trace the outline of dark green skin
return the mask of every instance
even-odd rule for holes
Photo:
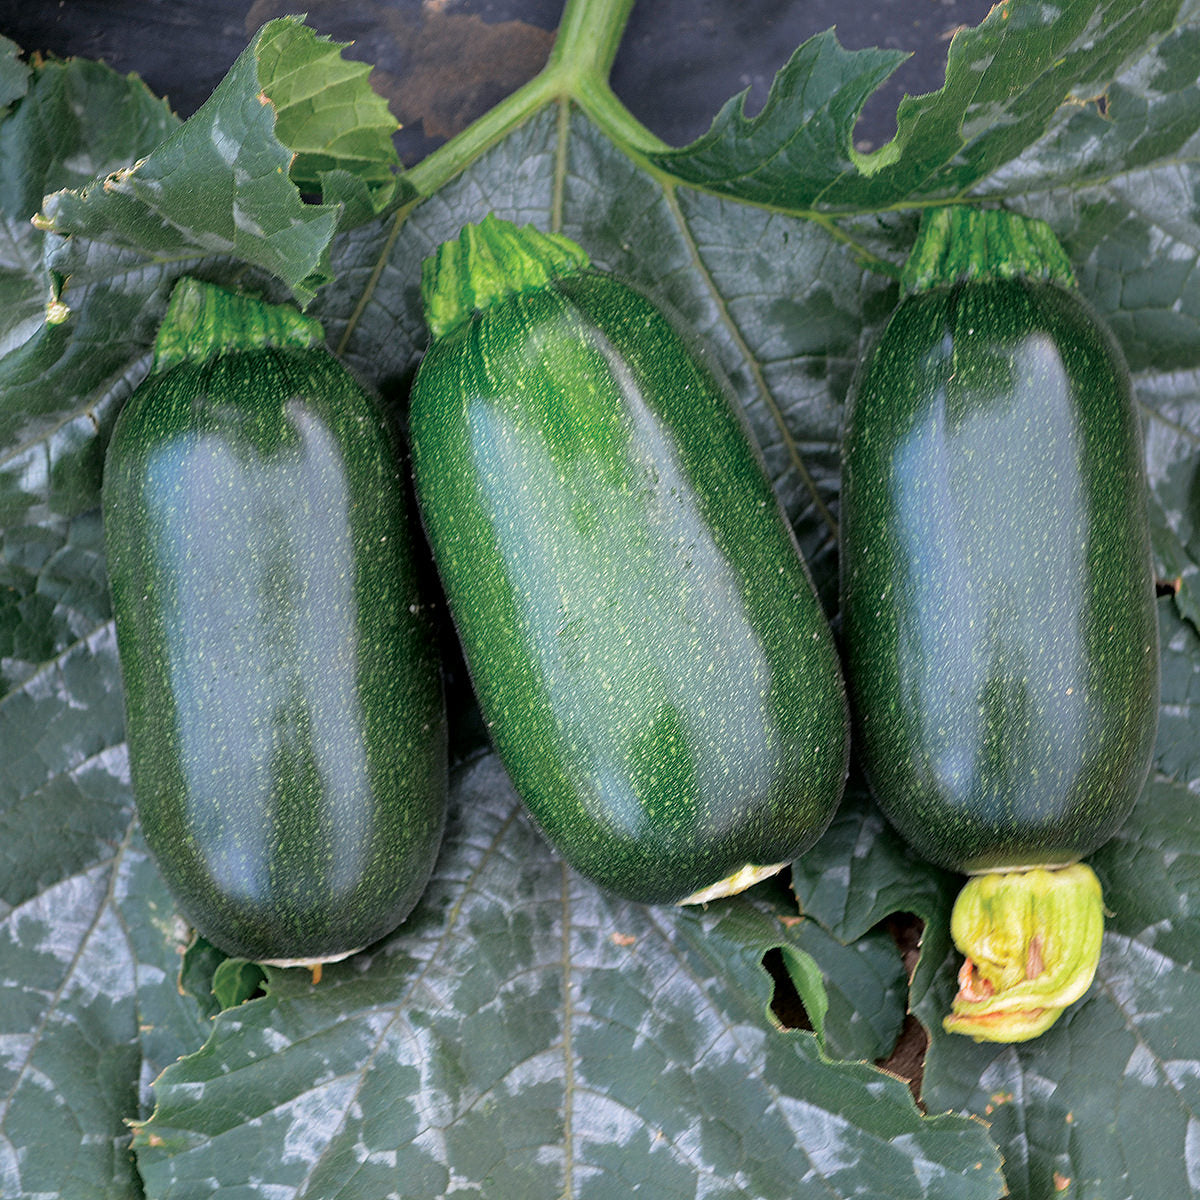
[[[1157,631],[1141,440],[1126,370],[1112,338],[1075,294],[1052,284],[1021,281],[967,284],[917,294],[901,302],[854,391],[844,444],[842,585],[845,650],[859,756],[878,802],[905,839],[926,859],[951,869],[975,873],[1072,862],[1104,843],[1128,817],[1147,776],[1159,708]]]
[[[233,352],[199,366],[188,362],[144,382],[120,416],[108,451],[103,491],[107,553],[124,689],[132,785],[146,838],[183,913],[205,937],[229,954],[256,960],[325,960],[372,943],[405,919],[427,882],[442,837],[446,784],[445,716],[434,637],[414,564],[414,522],[394,443],[374,405],[330,354],[317,350]]]
[[[494,305],[430,346],[415,385],[410,420],[418,498],[484,718],[515,786],[548,839],[574,868],[621,896],[648,903],[675,902],[747,865],[790,861],[826,828],[842,792],[847,756],[846,705],[835,647],[803,562],[746,430],[720,387],[649,300],[613,278],[588,270]]]

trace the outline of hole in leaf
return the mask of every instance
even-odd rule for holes
[[[910,1012],[906,1016],[898,1039],[890,1054],[876,1061],[876,1065],[906,1082],[917,1106],[925,1113],[925,1107],[921,1098],[924,1063],[929,1043],[928,1034],[919,1020]],[[913,913],[899,912],[888,916],[882,924],[896,943],[907,979],[911,981],[920,955],[920,945],[925,923]]]
[[[910,981],[919,959],[921,938],[923,934],[924,922],[914,914],[906,912],[897,912],[888,916],[883,924],[895,942],[900,953],[906,976]]]
[[[876,1065],[906,1082],[915,1102],[922,1112],[926,1111],[921,1096],[924,1062],[929,1042],[928,1036],[920,1021],[910,1012],[906,1017],[900,1035],[890,1055],[883,1059],[876,1060]]]
[[[1168,580],[1160,579],[1156,579],[1156,596],[1160,598],[1167,596],[1172,596],[1176,595],[1182,586],[1182,579],[1178,576],[1173,579]]]
[[[763,965],[772,978],[774,985],[771,1007],[773,1014],[785,1029],[812,1031],[813,1027],[794,983],[786,967],[782,951],[778,948],[772,948],[765,953],[762,960]]]

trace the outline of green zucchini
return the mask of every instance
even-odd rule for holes
[[[146,840],[185,917],[210,941],[230,955],[286,965],[339,959],[385,935],[406,917],[427,883],[443,832],[446,789],[446,723],[434,634],[415,559],[415,518],[393,439],[374,403],[321,345],[321,326],[297,313],[185,279],[176,287],[156,344],[155,367],[120,414],[107,454],[102,488],[106,546],[123,687],[132,785]]]
[[[415,477],[423,519],[486,724],[507,770],[539,827],[567,863],[620,896],[647,903],[681,902],[727,894],[777,870],[817,840],[841,797],[847,762],[846,702],[835,647],[807,571],[745,426],[714,376],[653,304],[636,289],[592,268],[574,242],[488,217],[427,260],[423,291],[433,338],[415,381],[409,417]]]
[[[1126,368],[1115,340],[1073,290],[1069,266],[1046,226],[999,213],[944,210],[927,223],[909,266],[910,287],[852,388],[845,435],[842,504],[842,601],[846,664],[859,758],[875,798],[903,837],[928,861],[971,875],[1011,874],[1005,890],[978,883],[963,893],[956,936],[995,940],[1000,911],[1037,913],[1039,898],[1077,886],[1084,940],[1099,953],[1100,891],[1086,868],[1055,876],[1107,841],[1129,815],[1146,780],[1156,728],[1158,687],[1157,629],[1141,438]],[[1044,927],[1030,914],[1014,966],[1029,994],[1017,1006],[983,962],[996,948],[969,957],[965,990],[976,1002],[992,988],[992,1009],[963,1007],[964,1031],[980,1037],[1016,1032],[1033,1037],[1054,1007],[1047,995],[1055,965],[1079,983],[1063,917]]]

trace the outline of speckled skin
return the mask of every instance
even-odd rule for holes
[[[1072,862],[1105,842],[1128,816],[1146,779],[1157,721],[1158,648],[1141,440],[1126,371],[1114,341],[1074,293],[1050,283],[1014,281],[966,284],[914,294],[899,305],[853,392],[844,444],[842,589],[846,659],[858,750],[873,792],[897,829],[924,858],[949,868],[975,873]]]
[[[726,394],[650,301],[613,278],[587,269],[550,286],[498,302],[431,345],[415,385],[410,416],[414,465],[423,516],[485,719],[511,778],[544,833],[568,862],[611,891],[648,904],[677,901],[745,866],[788,861],[812,844],[828,824],[844,785],[847,749],[845,696],[831,634],[789,529],[755,451]]]
[[[138,389],[117,423],[107,458],[103,494],[108,559],[124,690],[133,788],[147,841],[185,916],[222,951],[256,960],[327,960],[370,943],[400,924],[418,899],[433,866],[443,829],[446,785],[445,715],[433,634],[414,570],[412,517],[395,447],[373,404],[330,354],[314,351],[247,350],[153,376]]]

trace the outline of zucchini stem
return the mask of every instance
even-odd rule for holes
[[[298,311],[293,305],[272,304],[185,275],[175,286],[169,299],[167,311],[156,338],[152,371],[163,372],[183,362],[201,363],[220,354],[267,347],[302,349],[323,344],[324,330],[318,321]]]
[[[1023,277],[1047,280],[1068,288],[1076,286],[1070,261],[1046,222],[1004,210],[951,206],[926,211],[916,243],[900,277],[907,293],[952,286],[966,280],[986,281]]]

